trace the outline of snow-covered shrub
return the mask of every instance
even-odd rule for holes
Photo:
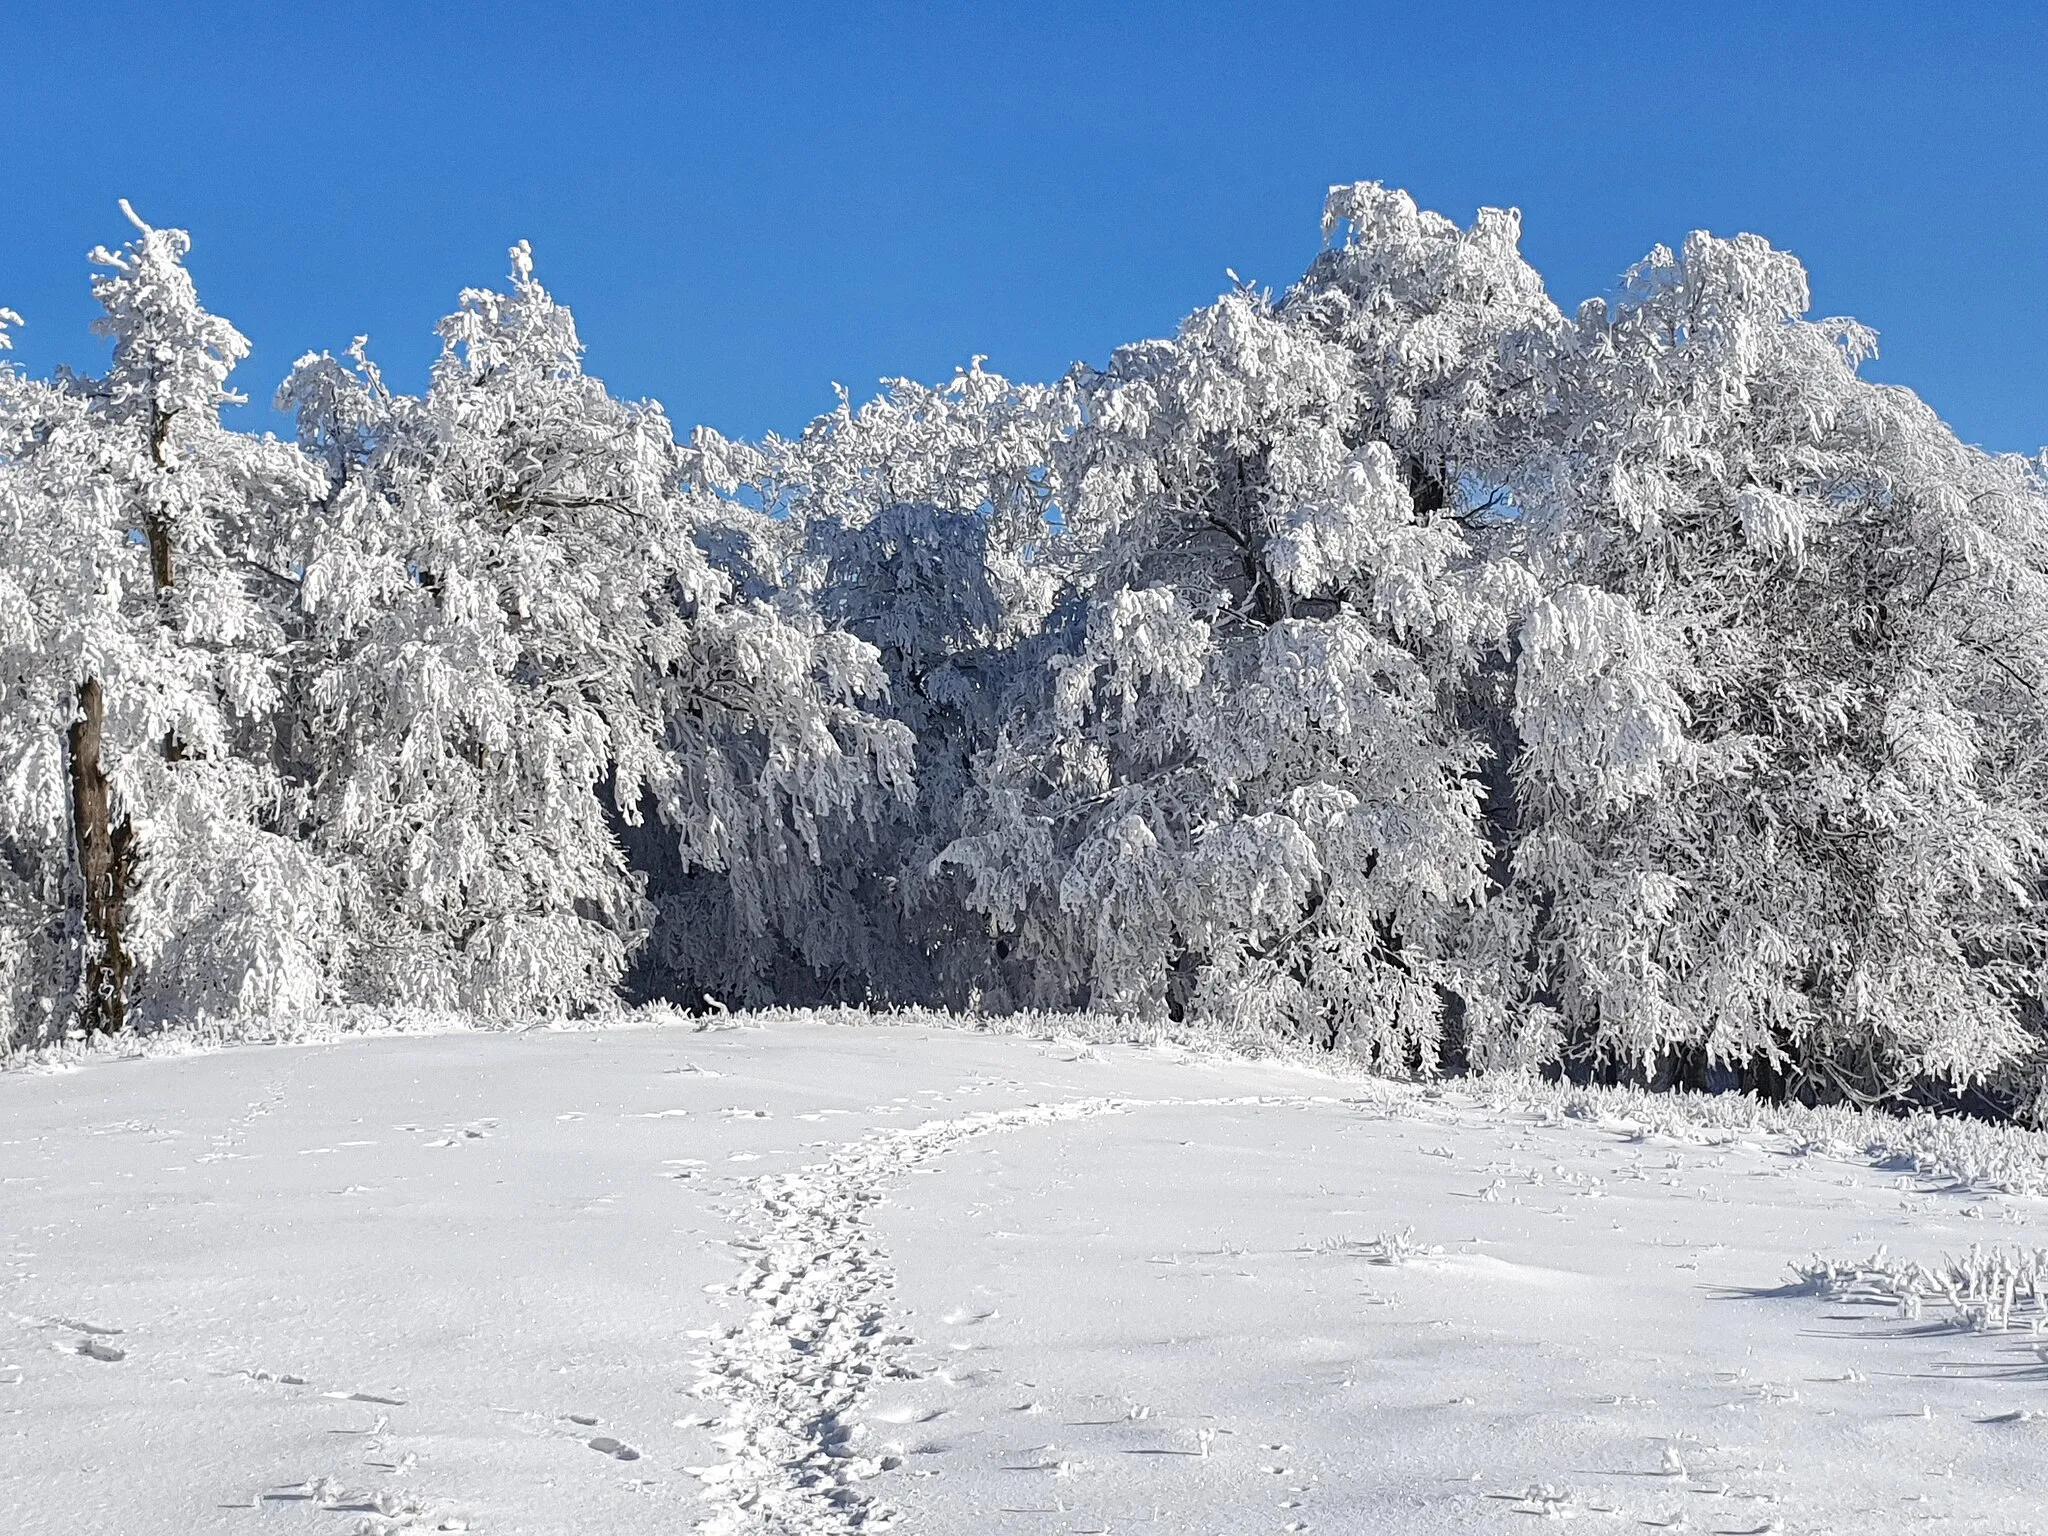
[[[1867,1260],[1852,1262],[1818,1256],[1791,1266],[1797,1284],[1832,1301],[1894,1305],[1901,1319],[1919,1320],[1930,1302],[1940,1308],[1954,1327],[1974,1332],[2025,1331],[2037,1337],[2048,1333],[2048,1250],[1974,1244],[1961,1258],[1946,1257],[1933,1267],[1895,1258],[1882,1247]]]

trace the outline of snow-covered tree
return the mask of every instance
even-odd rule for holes
[[[90,1032],[120,1030],[131,1017],[300,1007],[321,997],[334,933],[328,884],[297,844],[299,807],[275,752],[291,576],[278,562],[317,479],[294,447],[221,427],[229,374],[248,346],[229,324],[202,309],[182,260],[190,242],[181,231],[151,229],[130,213],[139,236],[120,252],[94,251],[100,332],[114,343],[107,373],[44,387],[11,379],[0,407],[0,599],[8,611],[0,673],[1,808],[16,932],[37,936],[17,943],[16,1030],[38,1035],[70,1028],[74,985],[77,1022]]]
[[[329,465],[327,515],[309,550],[303,593],[319,657],[310,696],[321,742],[318,846],[346,870],[356,948],[350,984],[359,995],[448,1003],[489,1013],[587,1009],[611,1002],[654,917],[621,838],[651,817],[683,867],[726,873],[715,957],[692,952],[691,984],[727,986],[748,939],[780,923],[800,931],[808,916],[782,900],[794,868],[816,860],[822,824],[869,819],[907,784],[908,741],[859,706],[884,683],[871,648],[736,596],[697,542],[720,508],[683,484],[674,436],[658,406],[621,404],[584,372],[572,318],[535,280],[525,246],[515,248],[509,293],[471,289],[441,328],[444,349],[423,399],[394,396],[358,349],[353,367],[323,356],[302,360],[280,397],[299,412],[302,442]]]
[[[278,397],[298,418],[297,445],[222,427],[243,338],[198,304],[177,230],[97,253],[106,373],[36,383],[0,366],[0,1009],[12,1040],[181,1015],[300,1007],[328,998],[434,1003],[496,1014],[601,1008],[620,995],[1103,1007],[1344,1045],[1396,1073],[1535,1067],[1866,1100],[1975,1086],[2037,1115],[2048,1093],[2048,466],[1966,447],[1912,394],[1861,378],[1867,331],[1808,319],[1804,271],[1754,236],[1655,251],[1607,301],[1562,318],[1519,253],[1516,215],[1487,209],[1466,229],[1365,182],[1330,192],[1323,253],[1279,300],[1240,284],[1178,330],[1039,388],[971,367],[936,389],[899,381],[784,441],[676,440],[659,406],[616,401],[584,369],[575,327],[516,248],[508,290],[464,293],[423,396],[392,393],[365,351],[302,359]]]
[[[80,983],[79,957],[67,911],[73,866],[65,736],[77,709],[76,686],[49,652],[49,609],[66,609],[79,599],[64,583],[80,573],[53,567],[71,530],[56,526],[57,508],[43,490],[49,466],[30,466],[47,440],[80,427],[81,407],[47,386],[24,380],[11,364],[0,365],[0,670],[0,765],[6,790],[0,799],[0,1005],[0,1040],[43,1037],[70,1027],[69,1004]],[[12,346],[7,329],[22,322],[12,311],[0,311],[0,348]],[[38,613],[37,573],[47,573],[42,613]]]
[[[1487,894],[1489,853],[1478,776],[1485,744],[1459,717],[1459,697],[1485,657],[1502,649],[1525,584],[1519,565],[1487,558],[1473,487],[1500,479],[1495,447],[1528,387],[1509,343],[1553,312],[1517,249],[1515,216],[1489,210],[1468,230],[1369,184],[1332,190],[1325,228],[1346,233],[1279,304],[1243,287],[1187,320],[1174,340],[1133,345],[1075,380],[1085,420],[1056,458],[1054,492],[1084,576],[1035,713],[1016,716],[982,764],[969,830],[944,856],[972,880],[972,901],[1011,937],[1018,983],[1029,1001],[1215,1017],[1254,1031],[1341,1042],[1397,1072],[1437,1070],[1446,998],[1465,989],[1458,958],[1467,915]]]
[[[2041,900],[2048,830],[2048,498],[2038,466],[1966,447],[1912,393],[1858,377],[1874,339],[1853,323],[1808,321],[1804,270],[1754,235],[1725,241],[1700,234],[1636,267],[1615,306],[1592,301],[1554,342],[1555,406],[1522,486],[1528,547],[1548,591],[1520,631],[1515,700],[1521,824],[1510,903],[1534,955],[1532,1028],[1555,1027],[1551,1049],[1597,1066],[1698,1079],[1710,1065],[1741,1069],[1760,1088],[1875,1099],[1929,1078],[1959,1085],[1997,1079],[2035,1054],[2026,1019],[2039,1017],[2048,937]]]
[[[829,847],[818,871],[817,906],[839,905],[859,943],[844,959],[835,992],[845,998],[997,1005],[987,921],[961,904],[955,882],[932,863],[959,833],[973,756],[994,745],[1019,669],[1037,660],[1033,646],[1057,593],[1048,471],[1053,449],[1075,422],[1070,389],[1018,386],[981,368],[979,359],[942,387],[892,380],[883,395],[855,410],[847,400],[793,441],[770,437],[753,458],[741,462],[732,446],[699,437],[703,464],[729,463],[722,489],[745,489],[775,516],[758,518],[756,547],[774,545],[774,583],[827,622],[877,648],[889,687],[880,709],[914,734],[916,796],[899,802],[883,826],[854,828]]]

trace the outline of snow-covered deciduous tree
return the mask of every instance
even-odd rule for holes
[[[1485,513],[1471,489],[1500,479],[1495,446],[1528,385],[1509,344],[1554,313],[1517,250],[1515,217],[1490,210],[1465,230],[1371,184],[1332,191],[1326,228],[1347,233],[1279,303],[1243,287],[1188,319],[1174,340],[1133,345],[1075,380],[1085,419],[1056,458],[1054,491],[1083,576],[1035,712],[1016,715],[982,765],[969,829],[943,857],[971,879],[973,903],[1007,933],[1027,1000],[1223,1019],[1247,1030],[1344,1043],[1396,1073],[1437,1071],[1446,999],[1462,992],[1461,932],[1488,889],[1489,842],[1481,814],[1482,739],[1460,717],[1459,698],[1486,658],[1501,651],[1526,582],[1514,561],[1485,559]]]
[[[65,729],[77,710],[75,688],[50,653],[48,630],[80,596],[69,589],[81,573],[50,566],[63,541],[44,487],[48,466],[30,464],[68,427],[78,431],[82,409],[46,385],[30,382],[9,364],[0,366],[0,648],[0,767],[6,789],[0,805],[0,1007],[0,1040],[46,1038],[71,1024],[56,1006],[69,1003],[79,984],[78,957],[66,911],[72,868]],[[0,311],[0,347],[12,346],[7,329],[22,322],[12,311]]]
[[[598,1010],[621,998],[1094,1006],[1343,1046],[1395,1074],[1526,1068],[1870,1101],[1963,1092],[2039,1117],[2048,1082],[2048,465],[1966,447],[1912,394],[1862,379],[1868,332],[1808,319],[1804,271],[1755,236],[1660,250],[1567,321],[1519,254],[1517,216],[1483,209],[1468,229],[1364,182],[1331,190],[1322,254],[1280,299],[1241,284],[1178,329],[1041,388],[971,366],[937,388],[900,381],[785,440],[676,439],[659,406],[613,400],[520,246],[506,290],[463,293],[424,395],[391,392],[365,350],[302,359],[278,397],[298,418],[296,445],[222,427],[243,338],[198,304],[177,230],[97,253],[106,373],[38,383],[0,366],[0,1007],[10,1041],[347,998],[517,1014]]]
[[[1850,322],[1810,322],[1804,270],[1753,235],[1726,241],[1696,234],[1678,256],[1660,249],[1635,269],[1614,307],[1594,300],[1554,340],[1555,407],[1521,487],[1527,548],[1548,591],[1521,628],[1515,688],[1521,828],[1510,891],[1534,959],[1530,996],[1560,1027],[1564,1052],[1592,1065],[1698,1081],[1709,1067],[1733,1067],[1767,1090],[1874,1100],[1924,1081],[1991,1083],[2033,1058],[2048,942],[2041,897],[2048,822],[2048,506],[2038,466],[1966,447],[1913,394],[1858,377],[1873,338]]]
[[[76,1022],[88,1031],[119,1031],[132,1017],[303,1007],[323,996],[335,929],[329,884],[298,842],[300,805],[276,752],[292,574],[279,562],[318,478],[293,446],[224,430],[219,419],[231,370],[248,346],[233,328],[201,307],[182,259],[190,243],[181,231],[152,229],[130,214],[139,236],[120,252],[94,251],[100,332],[114,343],[108,372],[47,387],[10,381],[0,453],[0,592],[9,611],[0,692],[10,899],[37,937],[16,1008],[16,1031],[62,1032],[74,1022],[62,972],[75,972]]]
[[[320,761],[317,845],[348,873],[356,994],[461,1006],[492,1014],[585,1010],[610,1004],[654,917],[622,837],[651,817],[683,866],[728,874],[719,921],[729,950],[780,921],[801,922],[780,902],[789,867],[817,858],[820,823],[864,818],[907,784],[907,741],[859,708],[883,683],[871,649],[735,596],[697,542],[720,509],[683,485],[673,433],[659,407],[616,402],[585,372],[571,316],[536,282],[525,246],[514,248],[510,291],[469,290],[441,328],[444,349],[424,398],[394,396],[359,350],[352,368],[325,356],[302,360],[280,397],[299,412],[302,443],[328,463],[327,514],[309,549],[303,591],[316,654],[311,694]],[[689,978],[726,984],[727,952]]]
[[[840,905],[857,945],[844,955],[834,995],[855,1000],[939,1001],[996,1006],[987,921],[961,904],[955,882],[932,862],[959,833],[973,756],[994,745],[1019,669],[1037,660],[1034,646],[1058,592],[1048,473],[1052,452],[1076,420],[1071,389],[1018,386],[981,368],[979,358],[940,388],[898,379],[856,411],[847,400],[792,441],[771,437],[745,466],[744,486],[775,517],[758,518],[758,545],[775,545],[774,580],[784,596],[877,649],[889,687],[880,709],[916,737],[915,797],[899,800],[883,825],[858,827],[837,840],[818,870],[817,906]],[[730,448],[700,437],[703,463],[732,458]]]

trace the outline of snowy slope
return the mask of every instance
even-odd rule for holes
[[[775,1019],[763,1027],[427,1036],[246,1049],[0,1077],[0,1227],[6,1238],[0,1367],[0,1503],[25,1531],[344,1533],[444,1528],[509,1533],[902,1528],[940,1532],[1513,1531],[1530,1515],[1579,1516],[1599,1528],[1725,1531],[2035,1530],[2048,1475],[2048,1373],[2022,1297],[2019,1330],[1990,1334],[1785,1284],[1789,1260],[1889,1249],[1910,1259],[2043,1240],[2043,1201],[1784,1135],[1645,1124],[1559,1113],[1557,1094],[1504,1104],[1333,1078],[1297,1066],[886,1023]],[[2040,1170],[2038,1139],[2012,1135],[2010,1168]]]

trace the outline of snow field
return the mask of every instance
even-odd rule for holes
[[[768,1030],[429,1035],[91,1063],[78,1070],[0,1075],[0,1494],[18,1530],[376,1532],[460,1525],[492,1533],[675,1532],[711,1513],[690,1470],[725,1459],[699,1420],[712,1408],[689,1394],[708,1335],[744,1314],[733,1293],[755,1178],[815,1162],[873,1129],[917,1125],[934,1115],[1064,1100],[1086,1093],[1078,1066],[1024,1042],[961,1032],[780,1023]],[[1189,1069],[1139,1058],[1120,1081],[1153,1097],[1189,1083]],[[1259,1082],[1304,1079],[1281,1068],[1239,1068]],[[87,1339],[124,1353],[116,1362],[77,1352]]]
[[[1906,1246],[1928,1255],[2027,1240],[2043,1204],[1798,1153],[1767,1138],[1706,1145],[1572,1120],[1482,1112],[1448,1095],[1402,1108],[1321,1098],[1256,1106],[1166,1105],[977,1147],[912,1182],[876,1222],[899,1270],[899,1316],[926,1329],[938,1376],[876,1392],[874,1414],[907,1426],[876,1438],[917,1480],[896,1498],[918,1530],[1432,1533],[1521,1528],[1520,1516],[1584,1517],[1601,1529],[1871,1533],[1924,1528],[2034,1532],[2048,1481],[2042,1465],[2048,1373],[2033,1332],[1970,1333],[1928,1307],[1916,1322],[1891,1307],[1845,1305],[1791,1279],[1788,1258]]]
[[[26,1532],[607,1532],[1072,1531],[1514,1531],[1527,1517],[1582,1518],[1605,1530],[1759,1531],[2036,1530],[2047,1371],[2030,1325],[1975,1333],[1931,1300],[1915,1318],[1867,1286],[1797,1282],[1791,1262],[2015,1251],[2039,1241],[2042,1199],[1814,1152],[1785,1135],[1567,1118],[1536,1094],[1526,1109],[1181,1052],[781,1017],[760,1028],[416,1037],[259,1049],[0,1077],[0,1500]]]

